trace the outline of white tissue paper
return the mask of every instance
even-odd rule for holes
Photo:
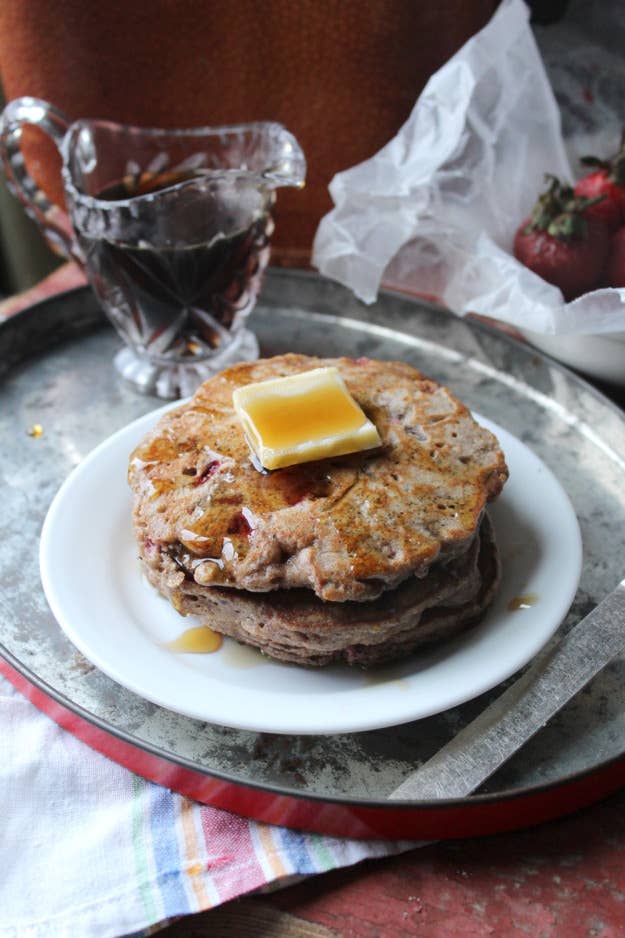
[[[565,304],[560,291],[520,264],[511,253],[514,234],[544,188],[546,172],[572,183],[573,175],[562,136],[559,111],[529,23],[529,12],[523,0],[504,0],[489,23],[429,79],[410,116],[394,138],[372,158],[335,176],[329,190],[336,207],[321,220],[314,242],[313,264],[325,275],[350,287],[366,304],[374,301],[382,281],[436,297],[457,314],[477,312],[527,330],[545,334],[605,333],[625,330],[625,289],[600,289]]]

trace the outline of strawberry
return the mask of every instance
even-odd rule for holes
[[[598,217],[606,223],[610,231],[614,231],[625,223],[625,135],[624,133],[619,151],[611,158],[605,161],[593,156],[584,157],[581,161],[583,165],[595,168],[591,172],[579,180],[575,186],[575,195],[579,197],[594,198],[598,196],[604,196],[601,200],[588,208],[586,215]]]
[[[607,285],[614,287],[625,287],[625,226],[618,229],[611,237],[606,273]]]
[[[609,248],[609,236],[607,227],[601,219],[588,215],[588,209],[598,203],[602,196],[591,198],[576,198],[573,189],[552,176],[547,176],[548,188],[538,199],[529,218],[524,221],[517,230],[514,241],[514,255],[523,264],[550,283],[558,287],[567,301],[598,286],[604,270]]]

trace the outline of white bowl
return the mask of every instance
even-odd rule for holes
[[[549,335],[523,330],[522,334],[532,345],[564,364],[576,369],[588,376],[621,387],[625,387],[625,332],[598,334]]]

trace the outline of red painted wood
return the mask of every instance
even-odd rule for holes
[[[596,802],[625,784],[625,760],[619,760],[596,771],[549,788],[509,798],[471,799],[462,804],[417,806],[397,803],[382,807],[314,800],[275,793],[215,778],[151,753],[120,738],[84,718],[43,692],[5,661],[0,659],[0,670],[8,680],[36,706],[68,731],[94,749],[141,776],[201,802],[245,816],[270,823],[299,829],[355,838],[448,839],[473,836],[520,829],[568,814],[583,806]]]
[[[350,869],[337,870],[261,899],[301,920],[327,927],[332,933],[357,938],[392,938],[415,935],[427,938],[572,938],[622,938],[625,932],[625,790],[603,803],[531,830],[470,840],[443,842],[379,861],[368,861]]]

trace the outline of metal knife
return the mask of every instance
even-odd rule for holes
[[[470,795],[530,739],[612,659],[625,650],[625,579],[604,600],[562,638],[552,640],[517,681],[432,757],[411,774],[389,796],[389,800],[417,800],[456,799]]]

